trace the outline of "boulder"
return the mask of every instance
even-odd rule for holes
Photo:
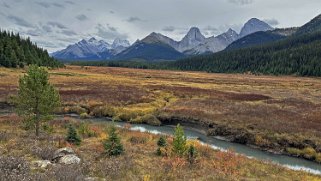
[[[47,167],[53,164],[48,160],[37,160],[39,161],[34,161],[32,162],[32,166],[36,168],[40,168],[44,169],[49,168]]]
[[[53,161],[57,161],[62,157],[67,155],[71,155],[75,154],[72,148],[66,147],[67,148],[62,148],[55,151],[54,154],[54,155],[52,159]]]
[[[72,155],[66,155],[60,158],[59,157],[58,163],[63,164],[69,165],[72,164],[79,164],[81,160],[80,158],[75,155],[71,154]]]

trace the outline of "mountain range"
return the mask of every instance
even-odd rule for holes
[[[102,40],[96,40],[95,38],[91,38],[88,40],[82,40],[76,44],[70,45],[65,49],[51,54],[54,58],[62,60],[124,60],[141,59],[149,61],[162,60],[176,60],[184,57],[203,54],[214,53],[224,50],[227,47],[234,42],[254,33],[263,31],[264,32],[274,30],[271,26],[264,22],[256,18],[253,18],[245,23],[239,34],[235,31],[231,29],[217,36],[205,37],[201,32],[199,28],[195,27],[190,28],[187,34],[183,37],[181,41],[176,41],[159,33],[153,32],[143,39],[137,41],[131,45],[125,40],[116,39],[112,44],[110,44]],[[281,35],[274,37],[268,37],[265,39],[271,39],[281,38]]]

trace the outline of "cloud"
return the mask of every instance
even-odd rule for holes
[[[175,31],[176,28],[173,26],[167,26],[162,29],[162,30],[167,32],[171,32]]]
[[[41,1],[35,3],[38,4],[38,5],[43,7],[46,8],[51,8],[49,7],[54,6],[60,8],[64,8],[64,7],[62,4],[56,3],[41,2],[39,2]],[[70,2],[72,3],[71,0]]]
[[[253,0],[228,0],[229,3],[231,3],[239,5],[246,5],[251,4],[255,1]]]
[[[88,17],[86,15],[82,14],[78,15],[77,14],[76,19],[78,19],[79,21],[83,21],[88,20]]]
[[[60,8],[64,8],[65,7],[61,4],[57,3],[52,3],[52,5]]]
[[[108,40],[112,40],[116,38],[127,39],[128,37],[128,35],[123,33],[120,33],[116,27],[113,27],[108,24],[105,26],[101,24],[98,24],[96,27],[97,32],[96,35],[100,37]]]
[[[68,28],[64,25],[58,22],[51,21],[46,24],[52,27],[56,27],[60,29],[66,29]]]
[[[44,25],[43,27],[42,25],[42,29],[46,32],[49,33],[53,32],[52,28],[49,26],[48,25]]]
[[[3,7],[9,8],[10,10],[11,6],[10,6],[6,3],[4,3],[6,2],[2,3]]]
[[[30,28],[34,27],[32,24],[21,18],[16,16],[10,15],[8,16],[7,17],[8,20],[13,22],[15,24],[21,26]]]
[[[51,4],[50,3],[42,2],[37,2],[35,3],[45,8],[50,8],[51,6]]]
[[[74,5],[75,3],[71,1],[63,1],[67,4]]]
[[[202,29],[205,35],[209,36],[216,35],[220,33],[220,30],[218,28],[210,26],[206,26],[206,27]]]
[[[61,33],[68,36],[73,36],[78,34],[71,30],[63,30],[59,33]]]
[[[277,19],[271,18],[273,19],[268,19],[262,20],[272,26],[276,26],[279,25],[279,21]]]
[[[125,21],[130,22],[134,22],[141,21],[143,20],[138,17],[130,17]]]
[[[110,14],[115,14],[115,12],[114,11],[110,11],[109,10]]]

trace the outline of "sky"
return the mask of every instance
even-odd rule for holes
[[[190,27],[199,27],[201,31],[206,37],[219,35],[231,28],[239,32],[244,23],[251,18],[258,18],[265,21],[275,28],[294,27],[301,26],[319,14],[321,14],[321,0],[207,0],[0,0],[0,28],[3,29],[18,32],[25,37],[29,37],[40,46],[51,52],[62,49],[69,45],[77,42],[83,39],[88,39],[92,37],[104,40],[110,43],[116,38],[127,39],[132,43],[139,39],[143,38],[152,32],[156,32],[161,33],[176,40],[180,40],[188,31]]]

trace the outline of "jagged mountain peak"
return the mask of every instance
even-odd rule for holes
[[[258,19],[259,18],[252,18],[246,22],[243,27],[240,33],[240,36],[243,37],[256,32],[261,31],[266,31],[273,30],[273,29],[270,25],[263,21]]]
[[[183,39],[179,42],[178,49],[181,52],[185,52],[183,51],[189,50],[197,46],[202,43],[206,40],[205,36],[201,33],[200,29],[196,27],[191,27],[187,34],[185,35]]]

